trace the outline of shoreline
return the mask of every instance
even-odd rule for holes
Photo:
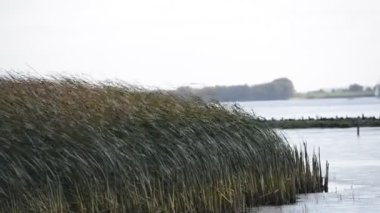
[[[263,122],[267,125],[272,128],[287,129],[294,129],[317,128],[341,128],[364,127],[380,127],[380,118],[373,117],[375,116],[369,117],[362,116],[360,117],[343,117],[329,118],[323,117],[317,118],[297,119],[274,119],[256,118],[257,121]]]

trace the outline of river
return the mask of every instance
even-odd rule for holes
[[[284,135],[290,143],[298,145],[306,141],[308,145],[309,152],[313,152],[313,149],[321,148],[321,158],[323,163],[327,159],[330,164],[330,180],[328,193],[319,193],[304,195],[300,195],[297,204],[279,206],[261,207],[251,209],[249,213],[308,213],[312,212],[329,213],[337,213],[341,212],[348,213],[354,212],[369,213],[380,212],[380,128],[361,128],[361,133],[360,137],[356,136],[356,128],[348,128],[346,129],[304,129],[278,130],[280,134]],[[239,103],[246,111],[254,111],[257,115],[269,118],[297,118],[311,116],[322,116],[326,117],[345,116],[358,116],[362,114],[369,116],[380,116],[380,100],[373,98],[360,98],[356,99],[330,99],[275,101],[245,102]]]
[[[280,131],[288,138],[290,143],[297,144],[307,141],[309,152],[320,147],[322,163],[327,159],[330,164],[330,173],[329,193],[319,193],[299,196],[299,200],[296,204],[277,207],[264,207],[252,209],[251,213],[302,213],[319,212],[334,213],[343,212],[347,213],[351,212],[374,213],[380,212],[380,128],[362,128],[360,137],[356,137],[356,128],[350,128],[346,129],[313,129],[291,130]]]
[[[371,97],[368,98],[340,99],[294,99],[290,100],[268,101],[239,102],[238,104],[245,110],[249,112],[253,112],[258,115],[269,119],[273,118],[277,119],[286,118],[317,117],[315,116],[324,117],[333,117],[337,116],[342,117],[355,117],[363,115],[368,116],[373,116],[380,117],[380,99]]]

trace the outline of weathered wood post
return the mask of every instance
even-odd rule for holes
[[[320,155],[320,146],[318,149],[318,153],[319,169],[319,179],[320,177],[319,182],[319,190],[323,190],[321,191],[325,190],[323,188],[323,182],[322,171],[322,167]]]
[[[356,124],[357,122],[357,136],[360,136],[360,117],[358,117],[357,120]]]
[[[330,162],[326,161],[326,171],[324,183],[324,191],[327,192],[328,192],[328,183],[329,179],[328,181],[329,177],[328,179],[329,173],[329,163]]]

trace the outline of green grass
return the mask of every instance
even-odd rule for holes
[[[152,92],[110,83],[93,83],[75,79],[62,79],[48,80],[24,77],[2,77],[0,81],[0,212],[234,212],[243,211],[248,206],[272,204],[278,205],[295,202],[297,193],[318,192],[322,190],[322,180],[319,160],[316,155],[309,157],[304,147],[299,151],[289,145],[283,137],[239,109],[228,110],[218,104],[207,104],[195,99],[182,98],[162,92]]]

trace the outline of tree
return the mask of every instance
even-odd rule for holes
[[[348,90],[354,92],[358,92],[363,91],[363,86],[362,86],[358,84],[352,84],[350,85]]]
[[[365,91],[368,92],[373,92],[373,89],[370,87],[366,87]]]
[[[177,94],[183,94],[186,92],[190,91],[192,95],[198,96],[205,100],[231,101],[240,101],[263,100],[273,100],[288,99],[294,96],[295,90],[293,84],[289,79],[285,78],[281,78],[268,83],[250,86],[246,85],[226,86],[204,87],[206,88],[198,89],[180,88],[176,90]]]

